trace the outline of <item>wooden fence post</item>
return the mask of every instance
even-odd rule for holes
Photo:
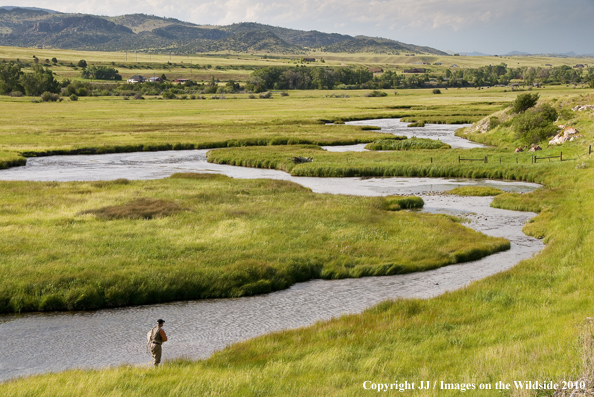
[[[560,161],[563,161],[562,156],[562,152],[560,152]]]
[[[458,161],[459,159],[459,164],[461,162],[460,157],[459,155]]]
[[[484,162],[486,165],[487,161],[487,156],[485,156],[484,158]]]

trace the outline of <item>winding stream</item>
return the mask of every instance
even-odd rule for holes
[[[295,285],[286,290],[254,297],[195,301],[74,313],[38,313],[0,316],[0,332],[6,336],[0,361],[0,381],[19,376],[79,367],[94,368],[127,363],[148,364],[151,360],[145,348],[145,335],[157,318],[163,317],[170,340],[164,346],[164,359],[178,357],[203,358],[230,344],[275,331],[311,325],[318,321],[361,311],[384,300],[411,297],[427,298],[463,287],[471,282],[505,270],[542,249],[541,241],[525,236],[521,231],[523,224],[536,214],[490,208],[490,197],[450,197],[438,193],[457,186],[468,185],[494,186],[506,190],[523,192],[532,190],[540,185],[515,182],[465,180],[441,178],[295,178],[283,172],[210,164],[206,162],[206,151],[193,151],[151,152],[100,155],[96,156],[58,156],[28,159],[27,166],[0,171],[0,180],[71,181],[75,180],[142,179],[164,178],[175,172],[215,172],[238,178],[262,178],[290,180],[310,188],[315,192],[372,196],[396,194],[415,194],[423,196],[426,212],[460,214],[470,218],[469,226],[488,235],[507,237],[511,243],[511,249],[476,261],[413,274],[340,280],[315,280]]]

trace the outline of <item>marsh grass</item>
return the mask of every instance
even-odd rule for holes
[[[504,179],[537,182],[541,181],[546,171],[559,169],[570,170],[575,168],[575,161],[539,162],[533,165],[530,152],[515,154],[509,151],[496,149],[483,149],[417,150],[382,152],[354,152],[346,153],[328,152],[310,147],[291,146],[289,147],[257,147],[238,149],[231,148],[209,151],[208,162],[260,168],[268,168],[282,170],[290,173],[294,176],[321,177],[387,177],[392,176],[415,177],[450,177]],[[469,158],[488,158],[488,162],[479,164],[466,162],[459,163],[458,156]],[[313,157],[313,162],[295,165],[290,159],[295,156]],[[575,156],[575,152],[584,150],[583,146],[563,147],[564,155]],[[543,156],[559,154],[560,148],[550,148],[541,152]]]
[[[386,140],[386,139],[375,141],[365,146],[365,148],[371,150],[404,150],[427,149],[448,149],[452,147],[438,140],[412,137],[407,139],[399,140]]]
[[[461,187],[458,187],[445,192],[446,194],[462,196],[496,196],[500,194],[504,193],[504,191],[500,189],[491,187],[483,186],[465,186]]]
[[[315,194],[292,182],[276,180],[236,180],[221,175],[181,173],[165,180],[93,182],[0,182],[0,231],[2,235],[0,242],[0,311],[79,310],[204,298],[239,297],[284,289],[295,283],[315,278],[328,279],[385,275],[426,270],[473,259],[509,248],[509,242],[501,238],[488,237],[465,227],[445,216],[417,213],[385,211],[372,206],[372,198]],[[403,208],[421,204],[414,198],[394,198]]]

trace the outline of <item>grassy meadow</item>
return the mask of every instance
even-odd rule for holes
[[[510,247],[506,239],[488,237],[465,227],[448,216],[392,211],[407,208],[423,207],[420,198],[371,198],[315,194],[292,182],[264,180],[237,180],[218,175],[200,174],[176,174],[164,180],[58,183],[0,182],[0,252],[0,311],[80,310],[205,298],[236,297],[280,290],[298,282],[316,278],[326,279],[385,275],[421,271],[479,258]]]
[[[91,153],[262,145],[307,144],[321,144],[330,145],[372,142],[385,136],[378,132],[341,124],[326,126],[325,122],[338,122],[376,118],[401,118],[406,121],[420,121],[446,123],[471,123],[505,107],[518,95],[498,88],[493,90],[462,89],[448,90],[443,95],[433,95],[430,90],[401,90],[386,97],[365,97],[366,90],[349,91],[350,98],[334,98],[330,96],[337,91],[293,91],[286,97],[274,94],[272,99],[249,99],[248,94],[230,94],[228,99],[184,100],[165,100],[148,97],[144,100],[125,100],[121,97],[82,97],[76,102],[70,101],[43,103],[32,103],[30,98],[0,97],[0,153],[10,152],[15,159],[22,153],[31,156],[47,153],[87,152]],[[563,97],[587,91],[557,87],[539,91],[543,98],[559,95]]]
[[[189,54],[185,55],[154,54],[149,52],[110,52],[28,48],[0,46],[0,59],[28,61],[34,56],[41,60],[57,58],[60,63],[52,68],[60,79],[68,78],[72,80],[80,79],[80,70],[69,67],[70,63],[76,64],[80,59],[84,59],[90,64],[116,67],[125,80],[135,74],[154,76],[166,74],[169,79],[188,78],[198,81],[208,81],[211,76],[223,81],[233,80],[245,82],[254,68],[268,66],[290,66],[299,63],[302,57],[316,58],[316,62],[311,63],[307,66],[331,66],[380,67],[384,69],[401,71],[411,67],[418,67],[414,63],[427,62],[432,65],[421,65],[433,72],[443,72],[454,64],[461,68],[476,68],[482,66],[504,63],[511,67],[543,67],[548,64],[554,66],[582,64],[594,64],[594,60],[590,58],[567,58],[532,56],[495,57],[491,56],[447,56],[425,55],[407,56],[403,54],[351,53],[328,53],[317,51],[300,55],[282,55],[234,53]],[[443,65],[433,65],[439,62]]]
[[[298,176],[428,176],[494,178],[540,182],[546,187],[527,194],[501,193],[494,200],[492,207],[540,213],[524,227],[525,234],[544,239],[544,251],[506,271],[433,299],[388,301],[357,314],[320,322],[311,327],[274,333],[233,345],[202,361],[170,360],[157,370],[125,366],[101,370],[74,370],[0,383],[1,396],[144,396],[150,394],[169,396],[312,396],[323,395],[350,396],[378,394],[362,387],[366,380],[378,383],[433,381],[460,383],[512,383],[516,380],[573,381],[592,374],[592,328],[585,318],[593,317],[594,165],[586,150],[594,140],[593,111],[564,113],[565,122],[580,129],[581,139],[537,152],[544,157],[563,153],[565,161],[532,161],[533,152],[513,153],[517,144],[509,127],[499,127],[484,133],[468,133],[469,138],[493,145],[483,149],[445,149],[350,153],[329,153],[312,144],[372,142],[382,138],[378,132],[327,122],[399,116],[411,121],[475,122],[507,106],[518,94],[501,88],[489,89],[450,89],[434,96],[430,90],[401,90],[382,98],[364,98],[365,91],[349,91],[350,98],[332,98],[333,91],[290,91],[288,97],[252,100],[238,93],[226,100],[168,101],[153,99],[125,101],[117,97],[82,98],[77,102],[31,104],[30,98],[0,98],[0,165],[24,160],[22,156],[92,148],[108,151],[132,145],[136,151],[185,144],[195,147],[253,146],[220,149],[209,152],[211,162],[284,170]],[[187,174],[156,181],[75,182],[67,183],[0,182],[0,302],[6,311],[92,308],[205,297],[238,296],[272,291],[309,278],[355,277],[434,268],[505,248],[508,242],[469,231],[455,218],[395,210],[423,205],[416,198],[378,198],[320,195],[288,182],[249,180]],[[592,103],[591,91],[558,86],[535,90],[544,100],[566,109],[580,103]],[[541,391],[470,391],[470,395],[536,396],[553,395]],[[395,57],[376,55],[350,55],[352,62],[375,64],[390,63]],[[428,396],[459,396],[460,391],[418,390],[406,394]],[[342,54],[323,54],[329,64],[343,62]],[[293,164],[291,156],[314,157],[313,163]],[[473,57],[455,57],[455,63],[490,61]],[[452,194],[476,195],[497,193],[476,189]],[[488,162],[457,162],[459,158],[488,158]],[[513,61],[538,63],[546,60],[514,57]],[[550,63],[570,61],[545,58]]]

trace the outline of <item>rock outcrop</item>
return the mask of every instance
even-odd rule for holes
[[[553,146],[562,144],[569,141],[572,141],[580,137],[578,130],[572,127],[565,127],[563,131],[559,133],[553,138],[549,141],[549,145]]]
[[[594,105],[579,105],[572,108],[572,111],[579,111],[590,110],[594,110]]]

